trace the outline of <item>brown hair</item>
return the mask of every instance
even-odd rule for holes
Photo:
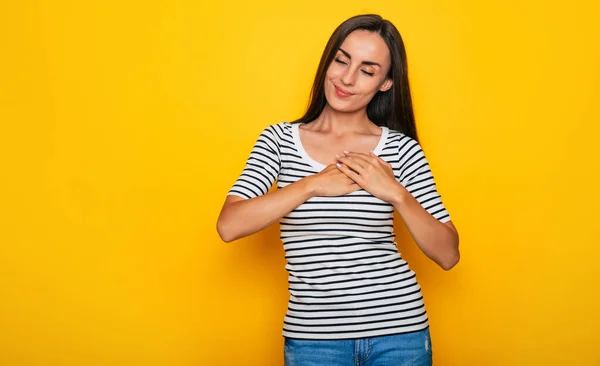
[[[349,18],[337,27],[329,39],[321,58],[311,92],[307,110],[303,116],[291,123],[302,122],[307,123],[316,119],[322,112],[327,102],[325,97],[324,84],[327,69],[332,61],[337,51],[347,36],[352,32],[359,29],[378,33],[386,43],[389,49],[391,58],[391,65],[387,77],[393,79],[393,85],[391,89],[385,92],[378,91],[367,106],[367,114],[370,120],[379,126],[386,126],[401,132],[418,141],[417,133],[408,78],[406,52],[402,38],[396,27],[389,21],[376,14],[365,14]]]

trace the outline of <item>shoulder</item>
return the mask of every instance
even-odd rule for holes
[[[412,152],[418,151],[422,151],[422,148],[418,141],[400,131],[394,129],[388,128],[388,145],[396,149],[402,155]]]
[[[292,134],[292,123],[285,121],[270,124],[263,128],[258,139],[268,143],[274,150],[281,150],[282,146],[287,147],[292,144],[293,139]]]
[[[266,134],[270,136],[278,144],[286,144],[292,141],[292,123],[285,121],[280,121],[282,122],[273,123],[265,127],[262,134]]]
[[[278,131],[280,134],[285,135],[291,135],[292,131],[292,123],[285,121],[281,121],[270,125],[269,127],[271,127],[274,131]]]
[[[282,121],[280,122],[272,123],[264,128],[263,132],[269,132],[281,134],[286,134],[291,133],[292,123],[286,121]]]

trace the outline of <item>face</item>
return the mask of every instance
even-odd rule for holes
[[[389,49],[379,34],[364,30],[356,30],[348,35],[338,50],[327,71],[324,88],[328,104],[335,110],[346,112],[351,112],[365,108],[377,92],[384,92],[392,88],[392,80],[386,78],[391,62]]]

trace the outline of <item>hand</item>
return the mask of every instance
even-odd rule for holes
[[[386,202],[391,202],[395,200],[401,190],[405,188],[397,182],[391,165],[376,155],[371,150],[370,154],[351,152],[345,152],[345,156],[337,156],[341,166],[337,168],[350,178],[366,191]]]
[[[361,189],[361,187],[344,173],[339,170],[335,164],[331,164],[317,174],[306,177],[310,182],[314,196],[342,196]]]

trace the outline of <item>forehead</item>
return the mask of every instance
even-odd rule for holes
[[[390,62],[390,54],[387,45],[381,36],[377,33],[365,30],[355,30],[348,35],[340,47],[351,55],[353,61],[356,60],[360,62],[364,60],[377,62],[383,65]]]

